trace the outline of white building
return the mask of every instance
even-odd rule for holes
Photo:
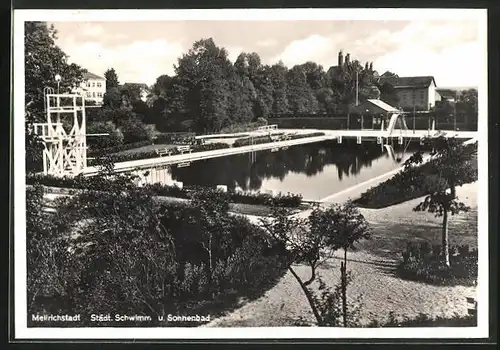
[[[83,85],[82,83],[81,91],[85,97],[85,101],[92,101],[99,105],[103,104],[103,98],[106,91],[106,80],[105,78],[89,72],[83,74],[84,78]]]

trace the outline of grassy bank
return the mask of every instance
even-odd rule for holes
[[[378,209],[387,207],[401,203],[427,195],[429,191],[428,186],[434,182],[434,178],[437,174],[434,166],[430,163],[421,164],[418,174],[414,177],[408,176],[408,173],[404,170],[394,175],[392,178],[369,189],[360,196],[355,202],[357,206],[364,208]],[[478,166],[477,158],[473,158],[470,162],[470,166],[477,172]]]

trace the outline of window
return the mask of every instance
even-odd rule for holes
[[[102,85],[102,83],[101,82],[97,82],[97,87],[101,87]]]
[[[92,97],[96,98],[94,97],[96,97],[96,93],[94,92],[92,93]]]
[[[87,82],[87,87],[90,87],[91,86],[90,82]]]
[[[425,101],[425,91],[420,91],[420,99],[421,101]]]
[[[92,82],[92,87],[95,87],[95,82]]]
[[[91,92],[87,92],[87,97],[91,97]]]
[[[102,98],[103,96],[102,97],[102,92],[97,92],[97,97]]]

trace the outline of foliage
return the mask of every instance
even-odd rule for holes
[[[433,176],[427,178],[424,184],[427,195],[423,201],[413,209],[416,211],[427,211],[433,213],[438,217],[443,217],[442,234],[442,248],[443,252],[442,256],[444,264],[448,266],[450,265],[448,241],[448,214],[455,215],[461,212],[467,212],[470,208],[463,203],[459,201],[456,195],[456,187],[468,183],[473,182],[477,180],[477,170],[472,165],[476,160],[474,155],[477,151],[477,143],[466,145],[455,139],[449,139],[442,137],[428,140],[432,145],[434,150],[434,156],[429,163],[432,169]],[[423,160],[421,152],[418,152],[405,162],[405,167],[408,171],[410,178],[414,172],[420,172],[416,170],[414,165],[422,164]]]
[[[368,237],[368,228],[364,219],[355,209],[350,203],[344,206],[333,206],[326,210],[319,207],[315,208],[308,218],[304,218],[292,216],[288,208],[273,207],[271,218],[261,219],[261,225],[268,232],[269,236],[288,251],[288,269],[299,284],[307,299],[318,325],[326,325],[337,324],[339,315],[337,301],[339,300],[341,291],[343,326],[349,326],[348,319],[356,314],[355,310],[347,310],[346,288],[349,282],[348,275],[345,264],[342,271],[342,285],[333,291],[327,287],[323,281],[319,281],[322,293],[319,297],[314,295],[309,286],[318,278],[317,270],[321,264],[332,258],[335,251],[339,248],[352,247],[355,242]],[[310,269],[310,277],[306,279],[300,277],[295,271],[292,265],[296,263],[305,263]]]
[[[87,137],[87,143],[90,148],[90,154],[94,150],[108,149],[114,147],[118,147],[122,146],[123,140],[123,135],[117,131],[116,126],[111,122],[93,122],[87,124],[86,128],[87,134],[109,134],[102,136],[95,136]]]
[[[41,170],[43,145],[38,137],[33,134],[33,123],[45,122],[46,118],[44,106],[44,88],[52,88],[56,93],[58,86],[54,76],[60,75],[59,89],[61,93],[67,92],[74,88],[79,86],[82,81],[85,70],[75,64],[67,64],[67,55],[55,43],[57,32],[53,25],[49,26],[44,22],[37,22],[31,21],[25,23],[24,47],[25,57],[25,126],[26,168],[28,172]]]
[[[31,175],[26,178],[26,185],[41,185],[62,188],[86,190],[105,191],[118,187],[117,182],[121,177],[117,180],[112,178],[103,178],[102,176],[90,177],[79,176],[73,177],[57,177],[49,175]],[[255,205],[267,205],[287,207],[299,207],[302,202],[302,196],[290,193],[284,194],[280,193],[274,196],[266,193],[247,193],[232,191],[228,191],[229,200],[232,202]],[[205,187],[198,187],[182,188],[156,183],[143,186],[146,189],[153,195],[190,199],[193,192],[200,193],[207,191],[212,191],[212,189]],[[99,159],[97,164],[102,164],[112,159]]]
[[[160,157],[156,151],[145,151],[143,152],[131,153],[123,154],[119,154],[109,155],[116,163],[121,162],[143,159],[157,158]],[[199,152],[215,150],[229,148],[229,145],[225,143],[208,143],[210,144],[195,145],[191,147],[192,152]],[[181,154],[181,152],[175,148],[171,148],[172,154],[173,155]],[[107,155],[103,152],[99,152],[97,156],[104,156]],[[94,164],[94,161],[91,161],[90,164]],[[151,141],[148,141],[148,144],[151,144]],[[138,141],[136,145],[140,144]]]
[[[439,316],[434,318],[430,317],[426,314],[420,313],[417,317],[412,319],[406,316],[401,320],[396,318],[393,313],[390,313],[387,319],[387,321],[380,324],[373,323],[369,326],[384,327],[477,327],[477,316],[471,315],[462,316],[460,315],[456,315],[452,318],[440,317]]]
[[[315,303],[321,316],[322,322],[319,326],[339,327],[344,325],[343,318],[343,302],[342,297],[343,285],[342,278],[339,282],[333,289],[326,284],[320,276],[318,277],[319,289],[319,295],[315,294],[314,297]],[[349,312],[347,315],[347,327],[357,327],[360,323],[360,312],[361,306],[359,298],[354,302],[351,302],[348,308]],[[351,275],[349,272],[346,278],[346,287],[351,283],[352,279]]]
[[[469,286],[476,285],[477,279],[478,268],[477,264],[478,260],[478,253],[477,249],[470,249],[468,245],[450,247],[450,266],[442,265],[442,250],[440,246],[432,246],[427,242],[409,242],[407,248],[402,253],[403,258],[397,269],[398,275],[404,278],[421,282],[439,285],[464,285]]]
[[[30,117],[29,123],[45,121],[44,108],[44,88],[48,87],[57,92],[58,85],[54,77],[58,74],[62,77],[58,86],[61,93],[69,92],[73,88],[78,87],[82,81],[85,70],[75,64],[67,64],[68,57],[55,42],[57,38],[57,32],[54,26],[43,22],[39,22],[27,21],[25,25],[24,47],[25,51],[25,105]]]
[[[64,303],[65,299],[72,296],[66,288],[78,279],[74,274],[74,269],[78,268],[78,264],[71,262],[70,256],[66,254],[65,248],[68,243],[68,236],[63,234],[68,231],[69,226],[67,222],[56,217],[51,220],[45,210],[45,205],[43,197],[44,193],[42,186],[36,185],[26,189],[26,228],[27,280],[28,314],[35,314],[45,310],[50,312],[55,310],[43,304],[38,307],[40,301],[52,296],[58,297],[60,301],[57,306],[65,310],[69,311]]]
[[[401,203],[413,199],[428,195],[431,192],[437,192],[443,188],[442,175],[440,175],[439,170],[441,160],[432,160],[428,162],[421,162],[422,158],[422,153],[418,152],[414,158],[408,164],[405,168],[386,181],[376,186],[369,189],[360,196],[355,202],[358,205],[368,208],[381,208]],[[474,156],[466,161],[466,169],[457,175],[463,176],[462,184],[473,182],[477,175],[478,163]],[[464,148],[462,157],[474,151],[475,145],[471,145]]]
[[[47,309],[54,313],[69,311],[86,314],[108,314],[110,309],[121,314],[134,314],[153,317],[146,325],[161,325],[157,317],[189,307],[193,312],[228,293],[244,295],[267,287],[284,273],[283,252],[266,239],[262,230],[244,218],[228,215],[228,194],[218,191],[193,192],[193,202],[182,204],[160,204],[153,198],[151,188],[137,188],[133,183],[134,176],[114,174],[112,163],[103,160],[101,173],[93,180],[77,179],[82,182],[90,182],[92,188],[57,202],[57,211],[50,219],[43,217],[43,189],[38,185],[28,189],[27,218],[28,250],[28,293],[31,311],[35,314],[43,311],[41,301],[36,294],[44,293],[48,295]],[[209,255],[203,253],[207,244],[207,232],[213,240]],[[112,321],[91,323],[95,326],[116,324]],[[132,321],[119,324],[141,326],[146,324]],[[63,239],[63,232],[72,232],[71,236]],[[89,320],[83,320],[84,325],[90,325]]]
[[[340,130],[347,129],[347,117],[343,118],[338,118],[334,117],[330,118],[317,115],[313,117],[282,117],[274,119],[270,119],[270,124],[277,124],[279,128],[301,129],[306,128],[320,129],[333,130]]]
[[[109,68],[104,74],[104,76],[106,80],[106,91],[115,88],[117,89],[119,86],[118,76],[114,68]]]
[[[121,120],[119,124],[119,127],[124,136],[124,143],[129,143],[141,141],[146,140],[150,140],[154,137],[151,131],[138,117],[132,117],[132,118]]]

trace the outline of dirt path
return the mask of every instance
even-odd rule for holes
[[[361,246],[362,250],[348,253],[348,269],[352,274],[353,280],[348,291],[349,300],[354,300],[361,296],[362,307],[359,320],[365,324],[375,319],[383,321],[392,310],[396,317],[416,317],[420,312],[432,317],[438,316],[451,317],[456,314],[464,316],[467,312],[466,297],[475,297],[475,288],[459,286],[451,287],[441,287],[415,282],[403,280],[393,275],[393,270],[396,260],[392,257],[373,253]],[[299,316],[314,320],[303,292],[293,276],[288,272],[275,287],[269,290],[260,298],[247,304],[223,317],[214,320],[205,326],[210,327],[222,327],[293,326]],[[424,231],[439,230],[440,219],[430,214],[413,212],[412,208],[419,203],[420,198],[397,205],[381,209],[363,209],[363,213],[371,224],[375,226],[375,231],[380,237],[375,239],[397,240],[400,235],[406,240],[415,236],[415,224],[422,226]],[[330,287],[338,284],[340,261],[335,259],[321,269],[320,273]],[[477,183],[461,186],[457,192],[458,197],[472,207],[477,208],[476,199]],[[466,224],[477,228],[477,218],[472,210],[472,216],[452,217],[450,227],[462,227]],[[308,277],[309,269],[304,266],[296,266],[296,271],[300,276]],[[470,236],[471,231],[467,229],[469,238],[474,241]],[[386,237],[390,233],[396,237]]]

